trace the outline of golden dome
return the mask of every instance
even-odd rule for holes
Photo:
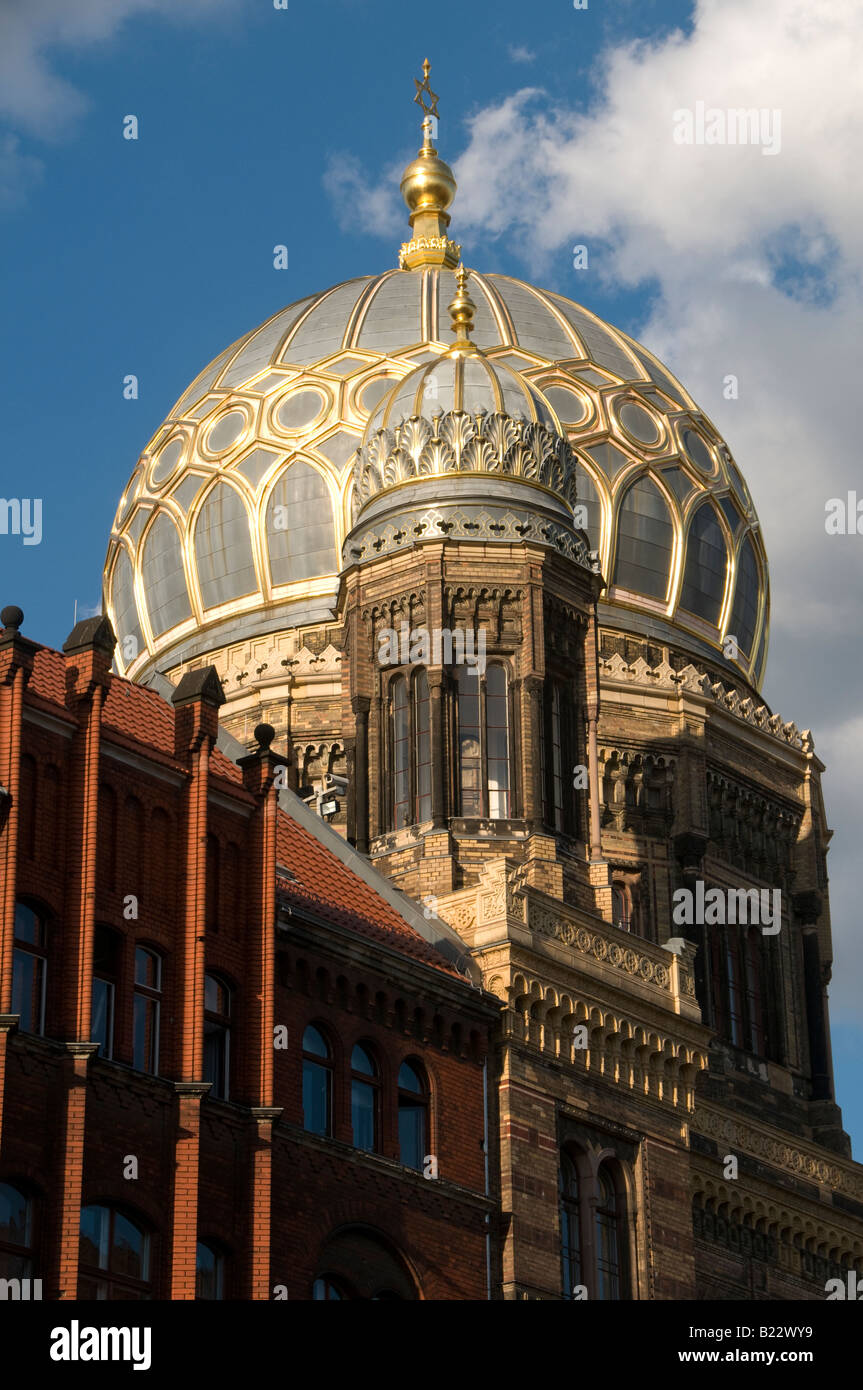
[[[751,496],[724,440],[678,381],[643,347],[577,303],[507,276],[454,269],[459,249],[445,235],[454,181],[430,145],[431,121],[437,110],[426,69],[416,95],[424,110],[425,146],[405,175],[415,239],[402,248],[400,269],[354,279],[293,303],[229,347],[197,377],[144,448],[117,510],[104,567],[104,604],[118,636],[118,665],[134,679],[233,644],[333,619],[340,572],[346,566],[418,540],[427,526],[421,514],[395,519],[361,452],[376,436],[401,430],[407,454],[431,423],[439,456],[454,445],[435,425],[433,381],[439,414],[462,415],[463,447],[495,461],[491,470],[471,464],[475,484],[460,482],[464,535],[493,543],[536,534],[579,555],[589,547],[607,583],[599,614],[607,626],[638,633],[725,665],[758,687],[766,664],[770,590],[766,556]],[[540,478],[508,466],[514,443],[500,443],[513,427],[521,450],[540,449]],[[487,421],[498,416],[499,442],[490,441]],[[482,506],[481,479],[495,506]],[[361,502],[363,527],[351,530]]]

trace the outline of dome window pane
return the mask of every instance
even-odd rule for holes
[[[650,412],[634,401],[624,401],[617,413],[617,417],[626,432],[641,444],[646,444],[652,447],[660,442],[662,436],[662,432]]]
[[[226,450],[238,440],[245,430],[246,420],[242,411],[230,411],[215,422],[211,427],[206,437],[206,448],[210,453],[217,454]]]
[[[642,477],[628,488],[619,511],[617,555],[614,580],[616,586],[661,600],[666,597],[673,545],[673,529],[668,507],[657,486],[650,478]]]
[[[277,426],[287,432],[296,432],[312,425],[324,411],[325,403],[320,394],[313,390],[303,390],[285,398],[278,407],[276,414]]]
[[[705,442],[697,432],[686,427],[682,432],[682,440],[685,451],[692,463],[704,473],[711,474],[715,472],[714,459]]]
[[[709,503],[701,506],[693,518],[689,529],[683,585],[680,602],[682,608],[714,625],[718,624],[725,587],[727,560],[725,541],[713,508]]]
[[[177,436],[168,442],[160,452],[151,472],[151,482],[156,486],[160,486],[172,475],[180,461],[185,448],[185,437]]]
[[[588,408],[585,402],[575,392],[563,387],[554,386],[547,388],[543,388],[543,394],[561,422],[567,424],[577,424],[584,420],[588,413]]]
[[[600,546],[602,513],[599,494],[591,476],[582,465],[576,464],[576,506],[585,506],[587,513],[586,525],[582,528],[587,532],[592,550],[598,550]]]
[[[134,595],[132,567],[127,552],[121,548],[113,573],[111,594],[114,620],[119,649],[119,654],[125,668],[135,656],[127,649],[126,644],[129,637],[133,638],[138,653],[143,649],[145,644],[139,623]]]
[[[748,536],[744,541],[740,551],[735,595],[728,632],[736,638],[739,649],[747,658],[751,653],[757,621],[759,599],[759,570],[754,548]]]
[[[301,459],[292,464],[281,474],[274,487],[267,504],[267,531],[273,583],[281,584],[335,572],[337,568],[331,503],[326,483],[320,474]]]
[[[146,538],[141,566],[153,632],[156,637],[192,616],[192,611],[186,584],[179,536],[173,523],[164,512],[160,512]]]
[[[358,403],[360,411],[366,414],[370,414],[386,395],[394,383],[394,379],[390,377],[379,377],[367,383],[361,390]]]
[[[198,574],[204,607],[212,608],[231,600],[256,592],[258,588],[251,548],[248,514],[238,492],[221,482],[208,495],[200,511],[195,528],[195,551]]]

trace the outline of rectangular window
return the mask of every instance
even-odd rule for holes
[[[92,984],[91,1029],[91,1041],[99,1043],[97,1055],[111,1059],[113,1051],[114,984],[99,977],[94,977]]]

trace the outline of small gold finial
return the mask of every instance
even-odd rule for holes
[[[401,269],[413,269],[423,265],[434,265],[454,268],[459,260],[460,248],[447,237],[446,232],[450,219],[447,211],[453,200],[456,190],[456,181],[449,166],[439,158],[432,142],[433,121],[438,120],[438,94],[431,89],[429,80],[431,65],[427,57],[423,64],[423,80],[414,79],[416,90],[414,101],[423,111],[423,144],[416,158],[405,169],[401,183],[401,192],[410,211],[410,221],[413,232],[412,240],[402,244],[399,263]]]
[[[452,331],[456,334],[456,339],[449,351],[449,356],[463,356],[478,353],[477,345],[471,341],[470,335],[473,329],[476,306],[467,289],[468,270],[460,263],[456,272],[457,290],[448,308],[451,318]]]

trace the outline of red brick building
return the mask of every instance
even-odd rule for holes
[[[42,1280],[44,1298],[486,1298],[492,1277],[495,1203],[486,1059],[500,1005],[480,989],[456,933],[409,902],[291,792],[279,790],[272,727],[261,725],[251,754],[218,728],[222,688],[212,666],[188,673],[168,702],[157,692],[111,674],[114,634],[104,617],[78,623],[60,654],[22,636],[20,609],[4,609],[0,650],[0,1278]]]

